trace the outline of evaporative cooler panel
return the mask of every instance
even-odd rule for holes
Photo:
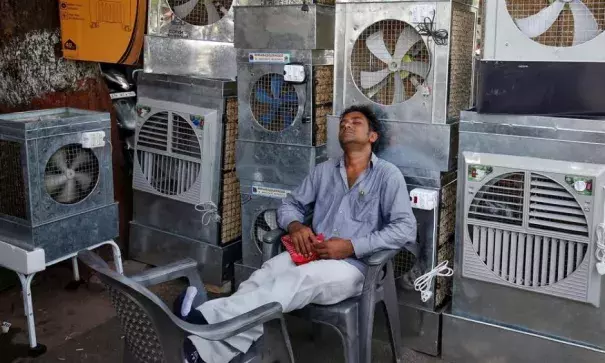
[[[314,66],[313,69],[313,79],[314,121],[314,145],[324,145],[327,141],[327,117],[332,111],[333,90],[334,84],[333,80],[334,76],[334,70],[332,65]]]
[[[227,243],[233,241],[241,236],[241,209],[240,186],[235,170],[235,140],[237,139],[238,121],[238,106],[236,98],[229,98],[226,102],[226,115],[224,125],[223,156],[221,199],[220,211],[221,219],[221,243]]]
[[[3,173],[0,173],[0,215],[4,215],[20,219],[27,220],[27,197],[24,182],[24,176],[22,172],[21,163],[22,158],[21,153],[21,144],[14,141],[0,140],[0,169]]]
[[[452,2],[452,14],[450,40],[450,46],[449,81],[447,113],[448,119],[459,119],[461,111],[468,109],[470,107],[472,98],[472,87],[473,79],[476,14],[468,11],[468,8],[458,2]]]

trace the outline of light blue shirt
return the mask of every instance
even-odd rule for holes
[[[349,189],[343,157],[329,160],[314,167],[299,187],[292,191],[283,201],[278,211],[278,223],[281,229],[286,229],[292,221],[303,222],[306,214],[313,210],[312,228],[316,234],[323,233],[326,238],[337,237],[351,240],[355,251],[355,257],[346,259],[364,274],[368,267],[360,260],[380,250],[405,248],[417,254],[417,227],[404,177],[396,166],[372,154],[370,165],[358,178],[353,186]]]

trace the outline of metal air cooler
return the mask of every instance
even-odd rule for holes
[[[605,74],[605,53],[601,51],[605,45],[605,2],[597,0],[555,0],[551,1],[533,0],[503,0],[499,1],[484,1],[482,60],[479,75],[477,109],[480,113],[525,114],[558,114],[605,113],[605,109],[600,97],[605,91],[605,87],[600,80]]]
[[[139,83],[138,111],[139,115],[136,134],[135,161],[133,174],[134,210],[131,226],[133,235],[130,248],[132,258],[151,264],[164,264],[179,258],[192,257],[204,263],[203,278],[210,283],[220,285],[231,279],[233,272],[232,262],[241,258],[241,221],[239,183],[235,170],[235,144],[238,120],[235,82],[151,74],[142,74]]]
[[[275,211],[287,193],[298,186],[315,165],[326,160],[327,116],[332,110],[333,88],[333,61],[334,7],[315,3],[305,4],[301,2],[276,2],[271,6],[258,6],[238,7],[235,12],[235,44],[238,54],[238,94],[240,119],[237,146],[237,172],[241,181],[243,240],[243,262],[236,268],[242,271],[238,280],[245,279],[255,269],[261,266],[260,238],[266,231],[277,227]]]
[[[443,358],[451,362],[484,362],[496,359],[500,362],[595,362],[605,359],[605,343],[603,278],[598,273],[596,265],[604,249],[601,230],[603,226],[605,198],[605,126],[602,119],[587,117],[551,117],[545,116],[483,115],[472,112],[463,112],[460,127],[460,146],[456,254],[452,311],[443,316]]]
[[[23,244],[44,249],[47,263],[113,238],[118,236],[118,209],[114,199],[110,139],[110,114],[69,108],[60,108],[0,115],[0,229],[0,240],[4,242]]]

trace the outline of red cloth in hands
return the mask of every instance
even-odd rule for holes
[[[289,235],[282,236],[282,243],[290,255],[292,260],[297,266],[305,264],[318,259],[318,255],[314,252],[311,253],[309,257],[307,257],[298,253]],[[324,234],[320,234],[316,236],[318,243],[324,242]]]

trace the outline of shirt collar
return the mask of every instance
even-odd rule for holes
[[[372,152],[370,163],[370,168],[373,168],[378,160],[378,157],[374,154],[376,153]],[[340,157],[336,165],[338,167],[344,166],[344,155]]]

